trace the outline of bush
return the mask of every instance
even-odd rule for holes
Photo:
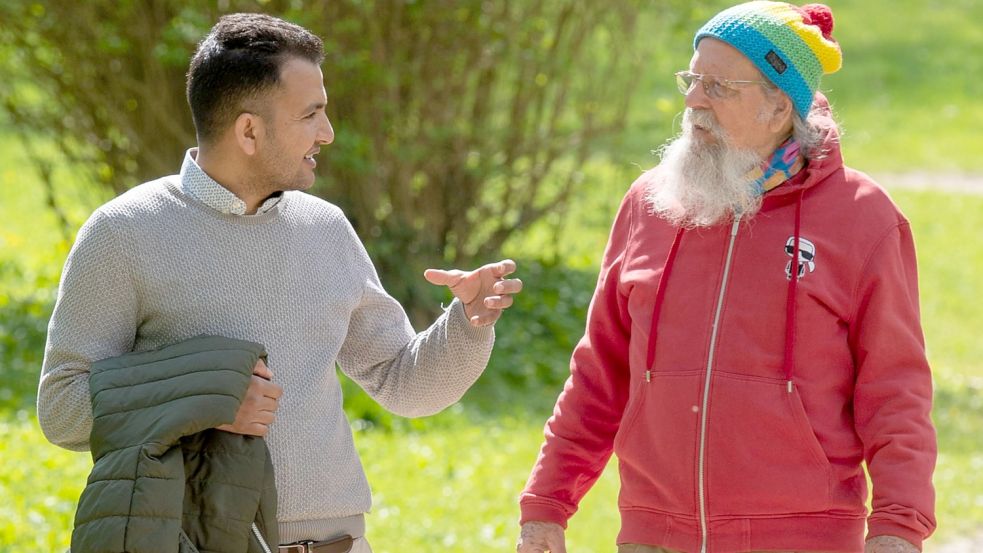
[[[33,410],[43,356],[48,321],[52,311],[56,288],[52,282],[40,282],[35,292],[19,297],[0,292],[0,366],[3,370],[4,378],[0,380],[0,413],[9,412],[25,409]],[[0,263],[0,281],[13,282],[11,266]]]

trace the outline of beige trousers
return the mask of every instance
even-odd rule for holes
[[[349,553],[372,553],[372,550],[367,540],[363,537],[355,539]]]

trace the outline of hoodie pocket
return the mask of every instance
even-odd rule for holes
[[[707,434],[706,485],[708,511],[712,515],[769,515],[823,511],[829,508],[830,502],[832,468],[813,431],[796,388],[789,390],[785,381],[716,371],[712,383]]]
[[[699,391],[700,371],[675,373],[652,373],[650,381],[641,381],[635,386],[614,443],[622,482],[619,505],[622,509],[644,509],[670,513],[691,515],[696,507],[695,463],[696,455],[695,435],[698,429],[698,414],[695,409]]]

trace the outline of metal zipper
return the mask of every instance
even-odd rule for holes
[[[699,457],[698,462],[699,467],[698,484],[700,507],[701,544],[700,553],[707,553],[708,531],[705,489],[705,456],[707,416],[711,376],[723,302],[728,283],[733,251],[740,224],[740,217],[734,219],[734,222],[731,229],[728,249],[719,293],[715,310],[709,349],[703,394],[700,425]]]
[[[254,535],[260,544],[265,553],[272,553],[270,548],[262,536],[260,531],[254,522],[251,527]]]

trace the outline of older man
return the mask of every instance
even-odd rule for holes
[[[842,61],[829,8],[816,4],[800,7],[778,2],[750,2],[722,11],[697,32],[690,67],[676,76],[687,101],[681,136],[664,147],[661,165],[641,176],[628,191],[614,223],[588,317],[586,334],[573,353],[570,377],[545,428],[546,439],[521,499],[520,553],[564,552],[564,529],[578,503],[603,470],[612,452],[617,454],[622,485],[618,503],[623,523],[618,539],[620,552],[915,552],[935,528],[932,477],[936,455],[935,433],[930,421],[931,379],[920,327],[915,255],[909,224],[883,190],[867,176],[844,166],[826,99],[816,93],[821,75],[838,70]],[[873,510],[867,514],[864,462],[873,483]]]

